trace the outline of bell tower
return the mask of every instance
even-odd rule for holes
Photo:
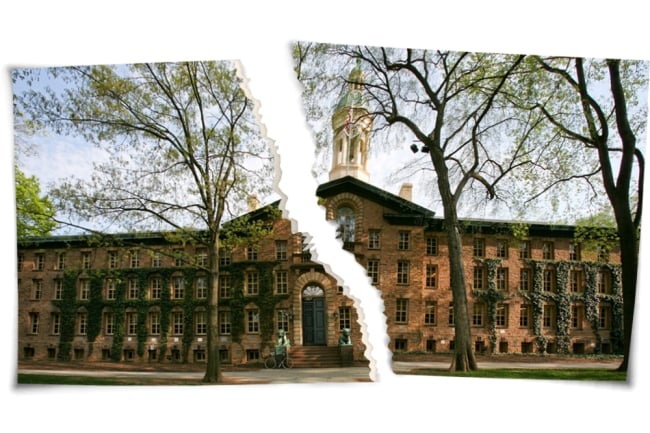
[[[368,104],[363,95],[363,84],[365,79],[359,59],[349,75],[347,88],[343,91],[335,107],[332,119],[333,141],[332,165],[329,175],[329,181],[348,176],[352,176],[367,183],[370,177],[366,167],[368,157],[370,134],[373,124],[372,118],[369,114]]]

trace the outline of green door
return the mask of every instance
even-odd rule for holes
[[[326,345],[326,332],[325,309],[325,304],[323,296],[317,298],[303,299],[303,312],[302,316],[303,320],[303,345]]]

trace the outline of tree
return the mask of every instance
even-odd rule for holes
[[[125,229],[173,231],[175,239],[205,245],[208,250],[208,317],[206,382],[221,381],[218,336],[218,285],[220,236],[224,218],[241,214],[251,190],[262,196],[270,190],[270,149],[260,134],[253,113],[253,103],[246,95],[233,62],[183,62],[101,66],[89,66],[13,71],[14,82],[33,83],[47,71],[51,84],[42,88],[30,88],[16,98],[17,106],[35,128],[47,127],[58,133],[77,135],[96,145],[109,156],[108,161],[95,163],[91,179],[68,178],[52,191],[62,221],[85,229],[91,220],[95,233]]]
[[[17,233],[18,239],[30,236],[47,236],[56,228],[56,224],[53,219],[55,212],[54,206],[48,197],[40,195],[40,185],[37,179],[33,176],[27,177],[16,165],[15,170],[16,213]]]
[[[458,214],[462,196],[478,191],[489,198],[499,197],[498,183],[510,172],[530,162],[536,149],[527,150],[520,146],[526,131],[537,124],[533,114],[524,123],[503,109],[501,89],[523,61],[523,56],[494,55],[473,53],[346,46],[333,46],[328,49],[303,43],[294,49],[298,74],[304,83],[307,101],[317,103],[325,98],[313,81],[330,73],[327,68],[337,62],[323,60],[323,56],[355,60],[365,73],[363,86],[377,130],[383,130],[415,139],[421,145],[414,145],[416,151],[420,147],[428,153],[428,165],[433,168],[435,183],[431,195],[439,194],[443,208],[444,224],[447,235],[455,324],[455,347],[450,369],[460,371],[473,370],[477,368],[472,345],[461,237],[462,230]],[[325,77],[323,92],[327,92],[331,81]],[[488,140],[503,139],[499,146],[492,145]],[[310,60],[309,49],[314,49],[316,60]]]
[[[601,195],[606,197],[613,212],[621,255],[624,317],[624,359],[619,369],[626,372],[628,367],[638,268],[638,245],[643,199],[644,156],[636,138],[645,136],[647,105],[640,100],[647,99],[648,81],[648,62],[608,59],[604,60],[575,58],[548,58],[531,55],[529,74],[525,75],[527,91],[518,93],[513,99],[518,107],[542,113],[547,125],[540,133],[553,136],[547,154],[555,157],[539,162],[536,167],[536,184],[531,195],[537,197],[568,181],[582,180],[590,186],[595,202]]]

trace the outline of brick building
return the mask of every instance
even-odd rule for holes
[[[115,360],[145,362],[201,362],[205,360],[208,275],[199,268],[208,261],[206,247],[182,246],[169,240],[163,233],[109,236],[111,243],[98,245],[94,238],[83,236],[59,236],[18,241],[18,353],[21,359],[54,359]],[[619,254],[606,248],[592,251],[575,242],[575,227],[529,223],[523,235],[516,222],[464,220],[463,247],[472,331],[476,352],[519,352],[608,353],[620,351],[622,336],[622,303]],[[380,290],[384,302],[391,348],[395,351],[447,352],[453,349],[454,336],[452,303],[443,219],[411,201],[411,185],[404,184],[398,196],[370,184],[366,165],[372,124],[358,81],[363,75],[357,67],[351,72],[349,89],[341,97],[332,116],[334,147],[329,181],[315,191],[327,211],[327,218],[337,221],[342,245],[365,267],[372,284]],[[301,233],[292,233],[289,220],[275,219],[273,235],[255,245],[222,252],[219,279],[219,326],[222,362],[234,364],[256,362],[266,354],[278,329],[286,330],[295,351],[322,347],[337,350],[340,329],[351,328],[355,360],[363,360],[365,350],[352,301],[305,249]],[[250,212],[254,218],[264,218],[264,210],[278,203]]]

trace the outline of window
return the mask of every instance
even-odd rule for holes
[[[582,293],[584,290],[584,283],[583,274],[582,270],[576,269],[570,271],[570,276],[569,274],[570,282],[570,291],[574,293]]]
[[[395,351],[400,352],[402,352],[407,351],[408,347],[408,340],[403,338],[396,338],[394,343]]]
[[[232,325],[231,312],[227,310],[219,312],[219,329],[221,335],[227,335],[231,334]]]
[[[255,362],[260,360],[260,353],[259,349],[247,349],[246,352],[246,358],[247,362]]]
[[[30,312],[29,315],[29,333],[32,334],[38,334],[39,332],[39,317],[40,317],[38,312]]]
[[[520,279],[519,290],[524,291],[530,291],[532,286],[532,270],[529,268],[522,268],[520,271]]]
[[[225,274],[227,275],[219,275],[219,297],[223,299],[232,297],[231,284],[231,282],[230,275]]]
[[[278,310],[276,316],[276,321],[277,325],[276,330],[282,330],[286,332],[289,330],[289,314],[287,311],[283,310]]]
[[[90,295],[90,280],[86,279],[83,279],[79,281],[79,299],[82,300],[88,300]]]
[[[251,310],[247,310],[246,313],[247,333],[259,333],[259,312],[256,308]]]
[[[425,304],[424,325],[428,325],[432,325],[430,326],[436,325],[436,317],[437,303],[434,301],[426,301]]]
[[[428,236],[426,239],[426,255],[431,256],[437,256],[438,254],[438,241],[437,237],[432,236]]]
[[[59,253],[57,256],[57,269],[60,270],[65,270],[66,260],[66,253],[62,252],[64,253]]]
[[[183,267],[185,263],[185,252],[181,249],[177,249],[173,251],[174,262],[174,266],[177,267]]]
[[[221,249],[219,252],[219,262],[220,266],[227,266],[231,264],[231,251],[229,250]]]
[[[429,289],[435,289],[437,286],[437,279],[438,269],[437,265],[433,264],[427,264],[425,274],[425,287]]]
[[[485,307],[483,303],[474,303],[472,309],[472,326],[481,327],[483,326],[483,322],[484,312]]]
[[[576,304],[571,305],[571,327],[574,329],[583,329],[584,310],[584,306]]]
[[[611,319],[611,307],[608,305],[602,305],[598,307],[598,325],[600,329],[610,329]]]
[[[599,262],[609,262],[609,254],[610,252],[608,247],[604,245],[598,245],[597,248],[597,257]]]
[[[554,260],[554,246],[553,242],[543,242],[542,249],[542,258],[545,260]]]
[[[354,209],[345,206],[337,209],[336,214],[336,220],[338,228],[337,231],[337,238],[341,240],[344,244],[354,242],[355,240],[355,225],[356,221]]]
[[[508,256],[508,241],[503,239],[499,239],[498,241],[497,239],[496,252],[496,257],[501,258],[507,258]]]
[[[207,335],[207,311],[197,311],[195,314],[195,331],[196,335]]]
[[[598,293],[605,294],[611,294],[611,272],[606,269],[599,269],[597,276],[597,287]]]
[[[153,277],[150,281],[150,299],[154,300],[158,299],[161,299],[162,293],[162,279],[159,277]]]
[[[44,265],[45,257],[43,253],[37,253],[35,257],[35,270],[39,271],[43,271],[44,269]]]
[[[575,243],[570,243],[569,246],[569,260],[574,261],[580,261],[581,259],[581,249],[579,244]]]
[[[346,307],[339,307],[338,311],[339,319],[338,318],[339,323],[338,324],[339,330],[346,329],[350,329],[351,327],[351,309],[352,308],[344,306]]]
[[[410,234],[412,234],[408,231],[400,231],[398,234],[398,249],[401,250],[409,250],[410,248]]]
[[[87,331],[87,313],[83,312],[78,312],[77,315],[77,321],[76,319],[77,325],[77,334],[80,335],[86,335]]]
[[[506,291],[507,291],[509,287],[508,280],[508,268],[502,267],[498,268],[497,267],[496,276],[496,282],[497,290]]]
[[[116,284],[114,279],[106,279],[105,282],[105,296],[107,300],[114,300],[116,297]]]
[[[379,249],[380,247],[380,231],[378,230],[369,230],[368,237],[368,249]]]
[[[485,287],[485,268],[482,266],[475,266],[473,269],[473,289],[476,290],[483,290]]]
[[[32,281],[32,300],[40,300],[42,297],[43,288],[43,284],[42,280],[38,279],[36,279]]]
[[[246,294],[249,295],[254,296],[259,294],[259,273],[256,271],[250,271],[246,273]]]
[[[104,315],[104,331],[105,335],[113,335],[115,331],[115,316],[113,312],[105,312]]]
[[[405,261],[398,261],[397,264],[397,284],[404,285],[408,284],[409,282],[409,262]]]
[[[160,312],[156,311],[151,311],[149,314],[149,322],[150,334],[157,335],[161,334],[161,317]]]
[[[110,269],[112,269],[117,268],[118,262],[118,255],[116,251],[110,251],[107,253],[108,267]]]
[[[367,261],[367,275],[370,277],[372,286],[373,285],[378,285],[379,283],[379,260],[372,259]]]
[[[202,267],[207,267],[208,265],[208,253],[206,248],[197,248],[195,254],[195,261],[197,266]]]
[[[175,311],[173,312],[172,313],[172,333],[175,335],[181,335],[183,334],[184,322],[184,316],[182,311]]]
[[[530,257],[530,242],[528,241],[520,241],[519,246],[519,258],[522,259],[529,259]]]
[[[474,238],[473,241],[473,256],[476,257],[484,257],[485,255],[485,239],[481,238]]]
[[[453,302],[450,302],[448,306],[448,312],[447,316],[448,318],[447,322],[449,326],[454,326],[455,323],[454,312]]]
[[[523,328],[529,328],[532,322],[531,321],[531,314],[532,310],[531,306],[525,304],[520,306],[519,326]]]
[[[18,254],[17,261],[17,271],[19,272],[23,270],[24,262],[24,255],[22,254]]]
[[[133,300],[138,298],[139,292],[139,282],[137,278],[129,278],[128,283],[128,299],[129,299]]]
[[[86,269],[90,269],[92,260],[91,252],[83,252],[81,253],[82,257],[82,268],[88,270]]]
[[[58,335],[60,334],[61,324],[61,317],[60,313],[56,312],[52,312],[54,313],[51,313],[51,325],[52,323],[51,331],[53,335]]]
[[[196,299],[206,299],[208,296],[208,281],[207,277],[203,276],[201,276],[196,278]]]
[[[61,300],[63,297],[63,280],[57,279],[55,280],[54,281],[54,299],[57,300]]]
[[[208,280],[206,276],[199,276],[196,280],[196,299],[206,299],[208,294]]]
[[[250,245],[246,247],[246,250],[247,260],[251,261],[255,261],[258,260],[258,247],[255,245]]]
[[[139,251],[137,250],[131,250],[129,255],[130,257],[130,267],[133,268],[138,268],[140,265],[139,255]]]
[[[162,255],[160,251],[154,251],[152,255],[152,267],[157,268],[162,266]]]
[[[409,300],[401,298],[396,300],[395,321],[397,323],[401,323],[403,324],[408,323],[408,310]]]
[[[276,294],[288,294],[288,272],[283,270],[279,271],[276,271],[275,276],[275,280]]]
[[[555,273],[553,269],[547,268],[543,270],[542,277],[542,288],[544,292],[555,292]]]
[[[508,306],[505,304],[497,304],[495,314],[495,326],[499,328],[506,328],[508,325]]]
[[[545,328],[551,328],[555,322],[555,306],[550,304],[547,304],[543,306],[542,322],[542,326]]]
[[[173,299],[183,299],[184,297],[184,277],[180,276],[176,276],[172,278],[172,295]]]
[[[137,313],[133,312],[127,312],[126,315],[126,323],[127,335],[136,335],[137,333]]]
[[[287,260],[287,252],[288,250],[287,245],[287,241],[285,240],[279,240],[275,242],[276,260],[280,260],[282,261]]]

